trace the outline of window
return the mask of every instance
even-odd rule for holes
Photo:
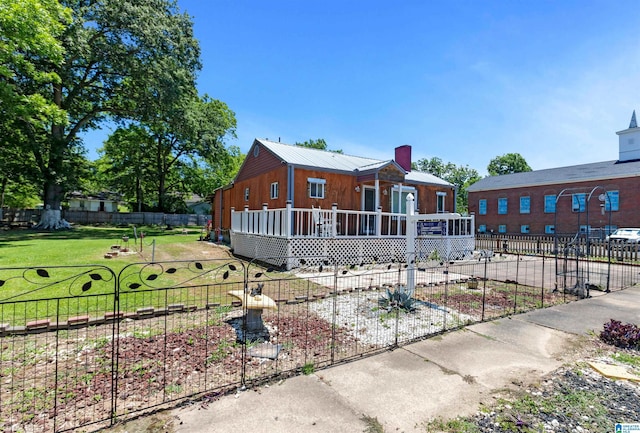
[[[585,208],[586,202],[586,194],[584,193],[579,193],[577,194],[573,194],[572,197],[572,211],[575,212],[585,212],[586,206]]]
[[[406,207],[407,197],[410,193],[414,195],[414,210],[417,209],[418,203],[418,199],[417,190],[412,187],[402,187],[402,193],[400,197],[400,189],[397,185],[392,188],[391,193],[391,208],[392,213],[399,213],[406,214]]]
[[[523,214],[529,214],[530,212],[530,197],[528,196],[523,196],[525,197],[520,197],[520,213]]]
[[[548,234],[554,234],[555,232],[555,226],[553,225],[545,225],[545,233]]]
[[[555,213],[556,207],[556,196],[554,195],[545,195],[544,198],[544,212],[547,213]]]
[[[487,200],[485,199],[480,199],[479,202],[479,214],[482,215],[486,215],[487,211]]]
[[[245,189],[245,201],[248,201],[249,199],[249,193],[250,189],[248,187],[246,188]]]
[[[486,225],[484,224],[482,224],[478,226],[478,232],[481,233],[486,233]]]
[[[589,225],[580,225],[580,226],[579,230],[581,234],[582,233],[586,234],[591,232],[591,226]]]
[[[618,211],[619,209],[619,191],[608,191],[604,194],[605,196],[605,211]]]
[[[446,192],[438,192],[436,193],[437,199],[437,213],[444,213],[445,211],[445,204]]]
[[[507,231],[507,226],[503,224],[504,225],[499,225],[498,228],[498,232],[501,233],[506,233]]]
[[[325,188],[326,180],[324,179],[312,178],[308,178],[309,192],[309,198],[318,198],[323,199],[325,195]]]
[[[508,204],[507,198],[498,198],[498,214],[507,214]]]
[[[530,226],[528,225],[521,225],[520,230],[520,232],[524,234],[529,233],[530,229]]]
[[[270,188],[270,198],[273,199],[277,199],[279,195],[279,186],[278,182],[272,182]]]

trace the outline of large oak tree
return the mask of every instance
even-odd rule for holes
[[[60,2],[72,11],[72,21],[58,37],[63,50],[61,63],[53,56],[43,56],[17,47],[13,50],[34,65],[38,72],[49,79],[37,79],[19,71],[14,74],[12,84],[20,95],[34,94],[41,95],[46,104],[56,109],[45,120],[22,117],[14,118],[24,137],[17,145],[32,156],[36,173],[42,185],[44,203],[46,208],[40,223],[41,228],[60,228],[67,224],[60,218],[60,206],[67,191],[79,185],[79,174],[77,170],[83,160],[83,146],[78,137],[80,133],[97,126],[108,117],[118,120],[127,119],[152,119],[153,113],[169,111],[175,104],[195,96],[195,76],[200,67],[198,42],[194,37],[191,17],[179,11],[175,2],[168,0],[111,0],[107,1],[87,0],[64,0]]]

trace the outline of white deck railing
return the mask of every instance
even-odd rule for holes
[[[336,205],[329,209],[311,208],[293,208],[289,203],[286,208],[276,209],[268,209],[265,204],[261,210],[249,210],[247,206],[243,211],[231,210],[231,231],[235,233],[251,234],[287,238],[327,238],[406,237],[407,214],[372,211],[339,210]],[[454,214],[423,214],[412,216],[413,220],[419,220],[422,225],[417,234],[419,237],[442,236],[454,237],[459,236],[465,237],[474,236],[473,218]]]

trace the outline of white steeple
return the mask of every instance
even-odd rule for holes
[[[619,157],[618,162],[623,162],[627,161],[640,160],[640,129],[637,125],[635,109],[634,109],[628,129],[616,132],[619,137]]]

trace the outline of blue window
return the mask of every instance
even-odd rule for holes
[[[579,193],[577,194],[573,194],[572,197],[572,211],[575,212],[585,212],[586,208],[586,194],[584,193]]]
[[[547,213],[555,213],[556,207],[556,196],[554,195],[545,195],[544,198],[544,212]]]
[[[480,199],[479,202],[479,214],[482,215],[486,215],[487,211],[487,200],[485,199]]]
[[[608,191],[604,194],[605,196],[605,210],[608,211],[618,211],[619,209],[619,191]]]
[[[508,205],[507,198],[499,198],[498,201],[498,214],[507,214],[507,210],[508,208],[507,203]]]
[[[530,229],[530,226],[528,225],[521,225],[521,233],[529,233]]]
[[[507,231],[507,226],[503,224],[504,225],[499,225],[498,228],[499,233],[506,233]]]
[[[484,224],[482,224],[478,226],[478,232],[481,233],[486,233],[486,225]]]
[[[529,214],[530,212],[530,199],[529,195],[524,197],[520,197],[520,213],[523,214]]]
[[[553,225],[545,225],[545,233],[548,234],[554,234],[555,232],[555,226]]]

